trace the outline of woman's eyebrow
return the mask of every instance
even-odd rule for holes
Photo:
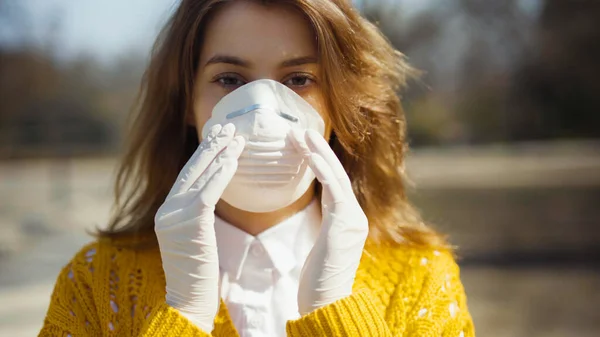
[[[251,63],[247,61],[235,56],[223,55],[216,55],[212,57],[205,63],[204,67],[205,66],[212,64],[225,63],[244,67],[248,68],[251,67]]]
[[[301,65],[314,63],[318,63],[318,58],[313,56],[305,56],[288,60],[287,60],[281,63],[280,67],[283,68],[297,66]]]

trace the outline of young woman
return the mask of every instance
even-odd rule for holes
[[[404,117],[397,94],[412,71],[381,34],[345,0],[289,0],[275,1],[229,0],[183,0],[158,40],[143,82],[139,108],[132,124],[129,144],[117,178],[115,215],[107,230],[100,232],[96,241],[83,248],[60,273],[40,336],[474,336],[474,330],[452,251],[442,237],[424,225],[403,192],[403,161],[406,150]]]

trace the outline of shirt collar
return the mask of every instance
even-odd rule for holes
[[[306,208],[287,219],[255,236],[246,233],[217,216],[215,218],[215,229],[220,265],[222,269],[228,273],[231,278],[239,279],[245,261],[252,243],[257,240],[262,244],[275,269],[282,275],[289,272],[300,263],[303,263],[316,240],[321,221],[321,214],[318,200],[313,200]]]

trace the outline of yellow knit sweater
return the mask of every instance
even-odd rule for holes
[[[474,328],[467,307],[465,294],[459,276],[459,269],[450,252],[367,243],[355,281],[353,294],[287,324],[287,336],[372,336],[467,337],[474,336]],[[62,271],[58,277],[44,324],[39,336],[165,336],[238,336],[224,303],[220,307],[212,334],[202,331],[165,303],[165,281],[158,249],[134,250],[121,248],[108,240],[103,239],[84,247]]]

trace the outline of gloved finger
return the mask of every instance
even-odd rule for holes
[[[212,127],[207,137],[199,146],[195,152],[181,170],[172,188],[167,197],[167,200],[174,195],[185,192],[191,187],[196,180],[214,159],[225,147],[232,140],[236,127],[232,124],[228,124],[224,126],[216,125]]]
[[[225,189],[233,177],[237,169],[238,159],[242,152],[244,145],[243,137],[236,137],[236,140],[232,142],[224,152],[220,166],[215,169],[217,170],[210,170],[212,174],[207,174],[205,179],[207,179],[202,189],[198,194],[197,201],[198,202],[207,207],[214,207],[222,195]]]
[[[202,190],[207,183],[213,176],[218,169],[228,160],[231,160],[232,158],[237,159],[243,150],[244,149],[245,141],[242,136],[235,136],[232,141],[227,144],[225,150],[221,151],[213,161],[196,180],[190,188],[189,191],[198,191]]]
[[[312,154],[317,154],[326,162],[338,183],[346,195],[346,197],[353,194],[350,182],[344,169],[337,157],[333,152],[325,140],[318,132],[311,130],[303,132],[298,130],[293,129],[290,133],[290,138],[298,152],[302,153],[305,158],[310,158]],[[309,147],[308,142],[310,142],[312,149]]]
[[[216,146],[216,136],[221,133],[222,127],[219,123],[210,128],[206,138],[201,142],[196,150],[188,160],[179,173],[166,199],[169,200],[178,195],[187,191],[189,184],[193,183],[191,175],[193,169],[197,168],[199,163],[200,157],[204,152],[212,146]]]
[[[297,129],[291,129],[289,135],[288,133],[288,138],[289,140],[298,152],[305,157],[307,157],[310,155],[311,151],[308,147],[306,143],[305,136],[305,131],[301,131]]]
[[[350,196],[354,196],[354,194],[350,180],[343,166],[327,142],[317,131],[311,130],[307,130],[305,136],[306,145],[307,145],[311,152],[316,153],[322,157],[331,169],[341,187],[348,197]]]
[[[318,154],[314,153],[309,156],[309,165],[323,188],[322,197],[322,202],[325,207],[333,207],[337,204],[343,203],[346,201],[346,197],[336,177],[327,162]]]

